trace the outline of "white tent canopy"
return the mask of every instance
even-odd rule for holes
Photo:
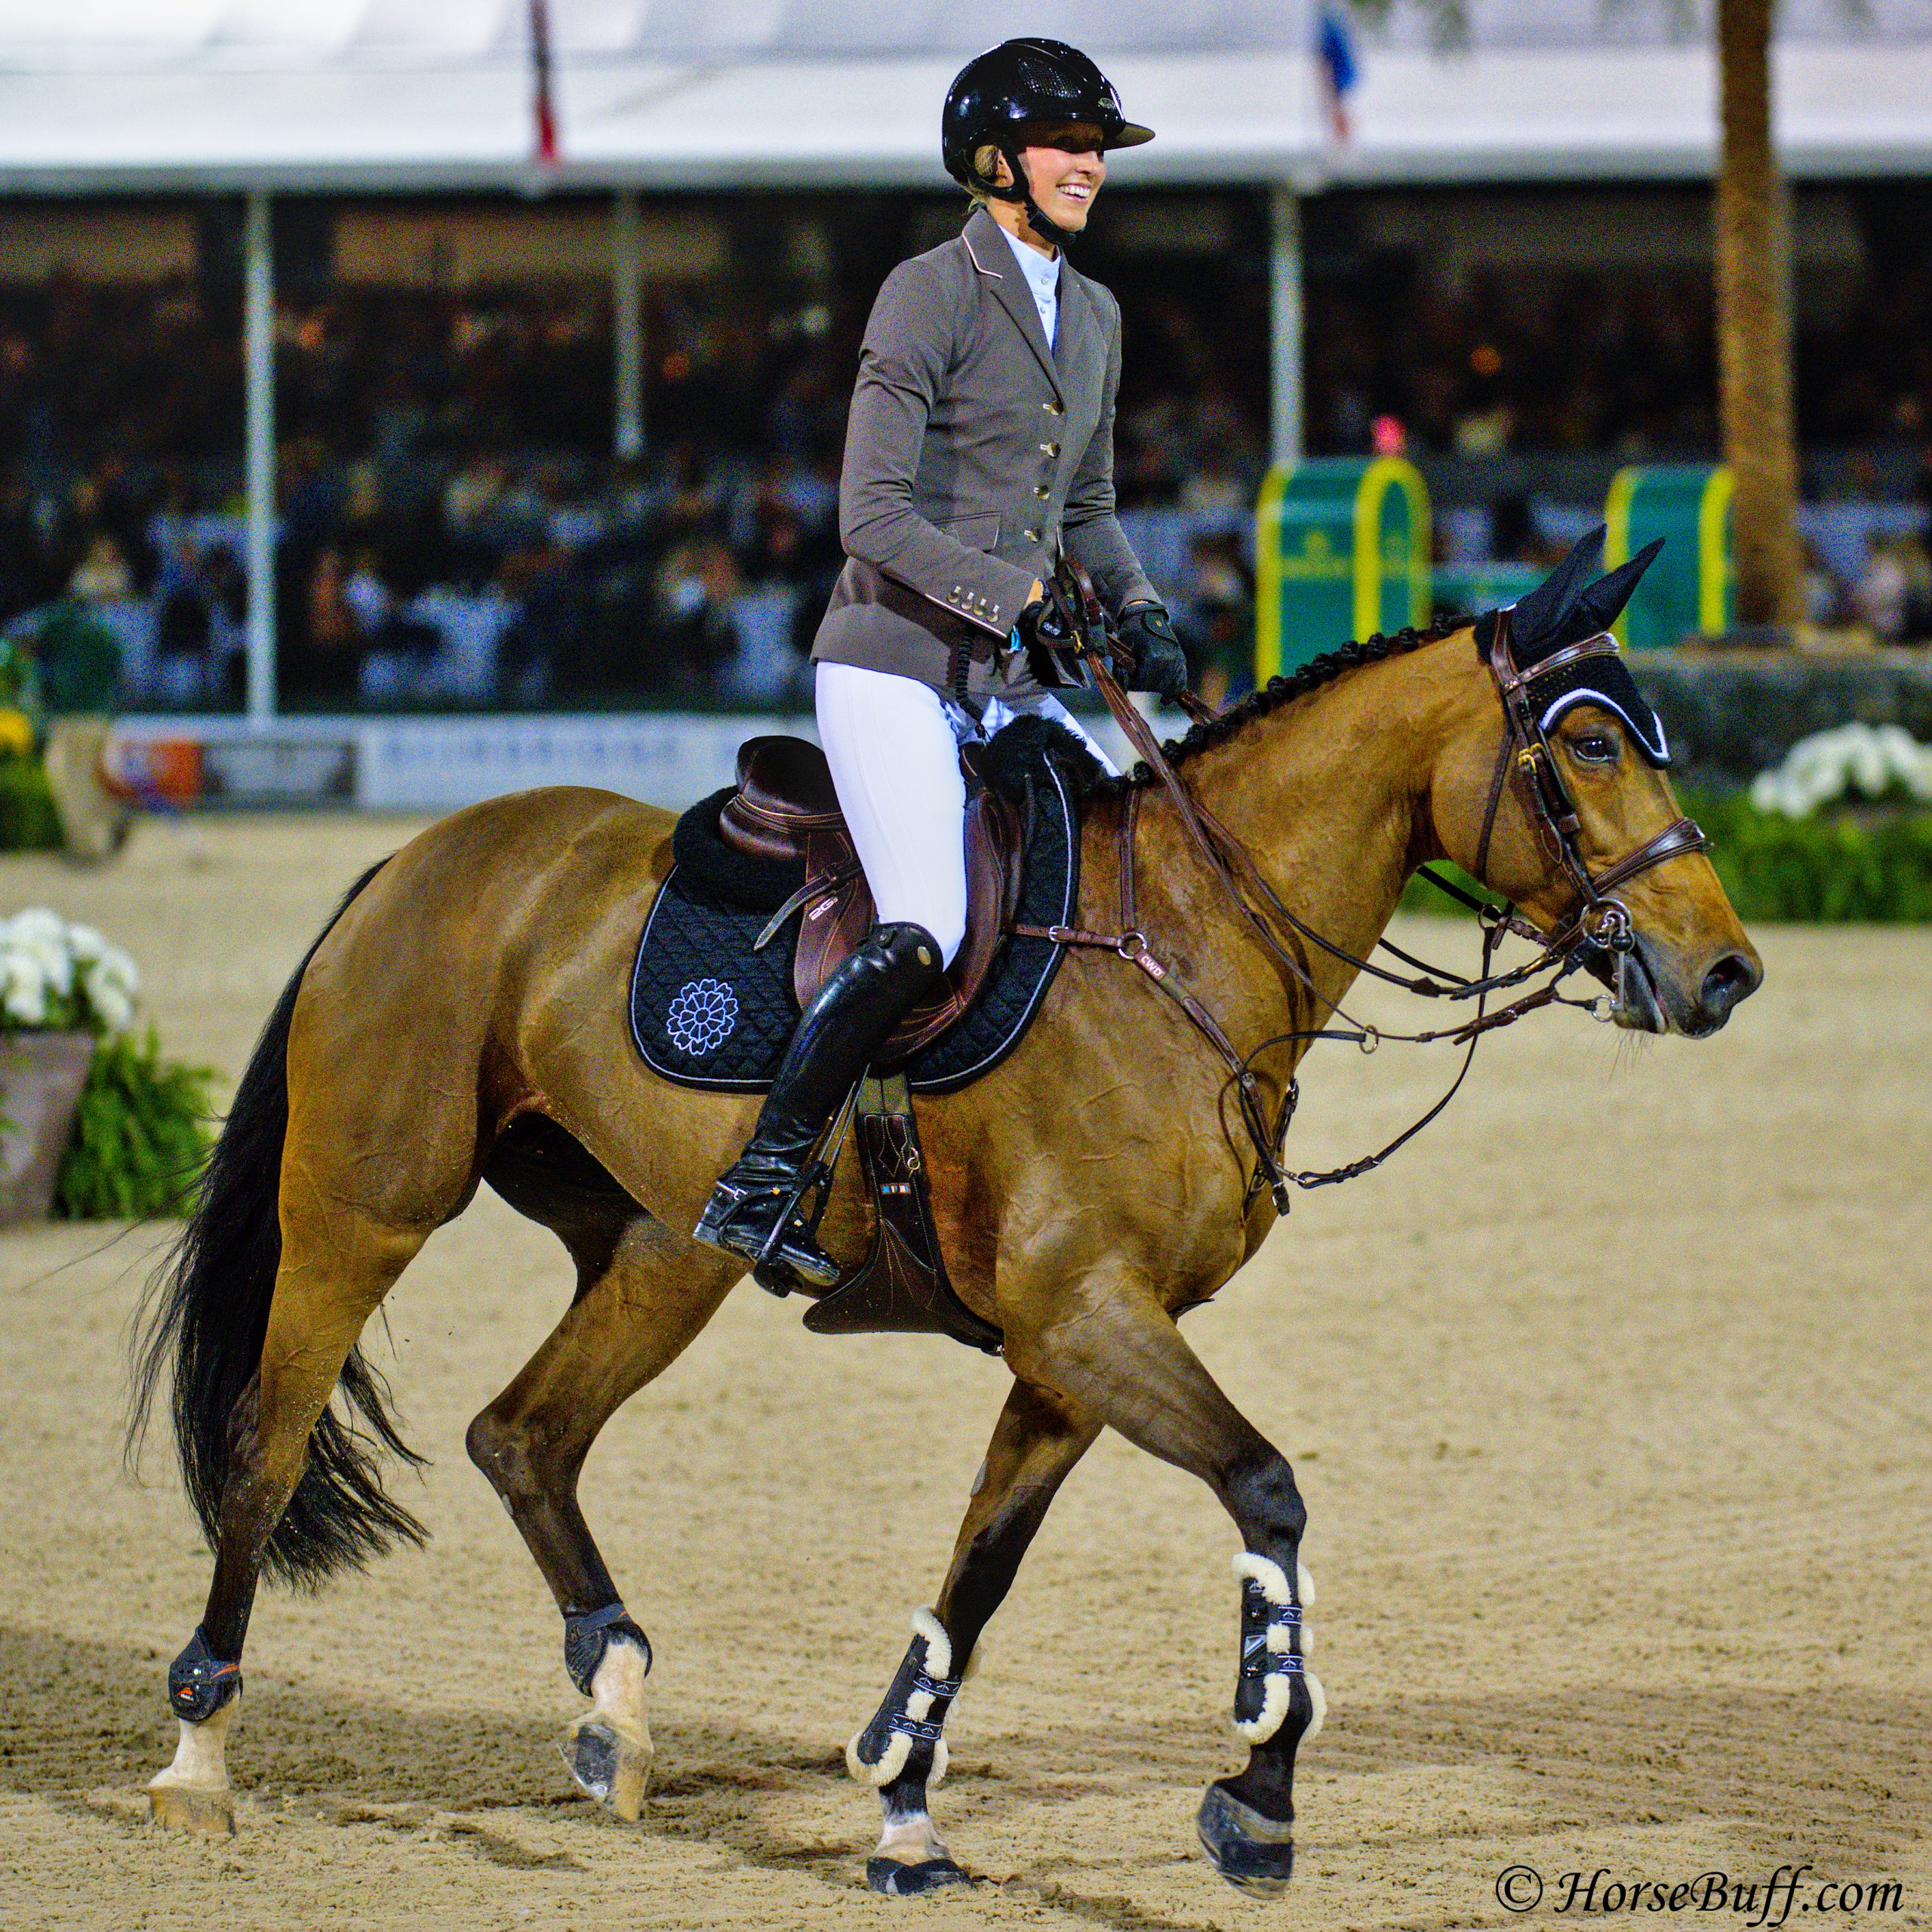
[[[525,0],[0,0],[0,192],[226,186],[426,189],[530,184],[533,91]],[[1464,48],[1434,48],[1424,14],[1412,4],[1364,42],[1348,144],[1332,142],[1312,55],[1312,0],[1061,0],[1050,30],[1085,44],[1115,77],[1131,112],[1160,137],[1119,162],[1121,183],[1679,177],[1708,173],[1716,155],[1715,80],[1708,29],[1663,0],[1475,0]],[[579,186],[937,185],[937,106],[961,60],[992,38],[1041,29],[1041,9],[1001,0],[971,8],[876,0],[550,0],[563,180]],[[1932,173],[1932,0],[1791,0],[1776,55],[1778,136],[1792,171],[1804,176]]]

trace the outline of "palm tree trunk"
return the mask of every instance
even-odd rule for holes
[[[1803,616],[1801,575],[1795,523],[1797,466],[1792,397],[1789,198],[1771,141],[1770,60],[1773,0],[1717,0],[1723,142],[1716,204],[1718,336],[1723,448],[1736,480],[1732,517],[1737,620],[1744,625],[1793,625]]]

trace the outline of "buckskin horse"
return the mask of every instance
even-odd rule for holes
[[[1421,992],[1488,995],[1525,983],[1525,968],[1489,975],[1490,945],[1506,924],[1540,941],[1551,986],[1447,1032],[1469,1042],[1587,966],[1623,1027],[1706,1035],[1759,983],[1761,968],[1664,774],[1657,728],[1605,632],[1646,559],[1593,582],[1589,542],[1509,612],[1346,646],[1195,728],[1171,748],[1171,789],[1141,773],[1100,786],[1084,802],[1079,924],[1055,930],[1065,964],[1019,1047],[985,1078],[919,1106],[932,1218],[959,1299],[1001,1337],[1012,1380],[941,1589],[848,1761],[881,1795],[884,1835],[866,1869],[875,1890],[903,1895],[963,1878],[929,1820],[927,1791],[943,1774],[946,1713],[1059,1485],[1104,1427],[1208,1483],[1238,1529],[1241,1648],[1232,1715],[1247,1764],[1207,1789],[1196,1828],[1215,1869],[1250,1894],[1278,1892],[1292,1870],[1295,1755],[1321,1724],[1324,1694],[1305,1661],[1304,1507],[1288,1460],[1237,1411],[1181,1336],[1176,1315],[1208,1300],[1255,1253],[1288,1199],[1281,1151],[1302,1054],[1324,1032],[1373,1043],[1341,1007],[1417,868],[1451,860],[1515,909],[1489,914],[1481,980],[1401,979]],[[179,1748],[149,1789],[157,1818],[195,1829],[234,1829],[223,1749],[257,1577],[311,1585],[424,1531],[383,1489],[377,1452],[407,1454],[357,1338],[411,1257],[485,1182],[561,1238],[578,1271],[575,1299],[548,1340],[468,1430],[468,1451],[501,1497],[565,1618],[565,1666],[591,1704],[565,1732],[565,1755],[580,1786],[623,1818],[638,1817],[648,1777],[648,1639],[626,1611],[579,1507],[577,1475],[605,1421],[689,1345],[745,1271],[688,1236],[712,1180],[746,1135],[756,1096],[692,1091],[653,1076],[635,1054],[623,993],[641,921],[671,867],[672,817],[589,789],[499,798],[441,820],[357,884],[282,995],[244,1077],[137,1355],[136,1423],[167,1371],[185,1486],[216,1553],[205,1618],[169,1675]],[[863,1252],[872,1217],[854,1176],[841,1170],[821,1229],[835,1255]]]

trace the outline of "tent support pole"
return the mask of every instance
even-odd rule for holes
[[[641,302],[641,244],[638,201],[635,190],[623,189],[614,196],[612,273],[613,329],[615,363],[614,449],[620,460],[632,461],[643,453],[644,441],[643,325]]]
[[[1304,317],[1300,196],[1294,186],[1283,181],[1270,189],[1270,456],[1272,463],[1299,463],[1304,451]]]
[[[275,305],[270,198],[264,190],[251,190],[247,195],[245,225],[244,307],[248,600],[246,617],[246,703],[250,724],[260,728],[273,721],[276,708],[275,433],[274,408]]]

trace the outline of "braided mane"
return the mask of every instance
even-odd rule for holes
[[[1161,749],[1176,766],[1241,734],[1250,724],[1360,668],[1413,651],[1467,627],[1473,620],[1463,616],[1447,618],[1422,629],[1407,626],[1391,635],[1375,632],[1363,641],[1350,641],[1318,655],[1289,676],[1276,675],[1209,721],[1195,724],[1180,738],[1165,743]],[[1144,763],[1137,763],[1131,773],[1112,783],[1118,789],[1149,785],[1153,777]]]

